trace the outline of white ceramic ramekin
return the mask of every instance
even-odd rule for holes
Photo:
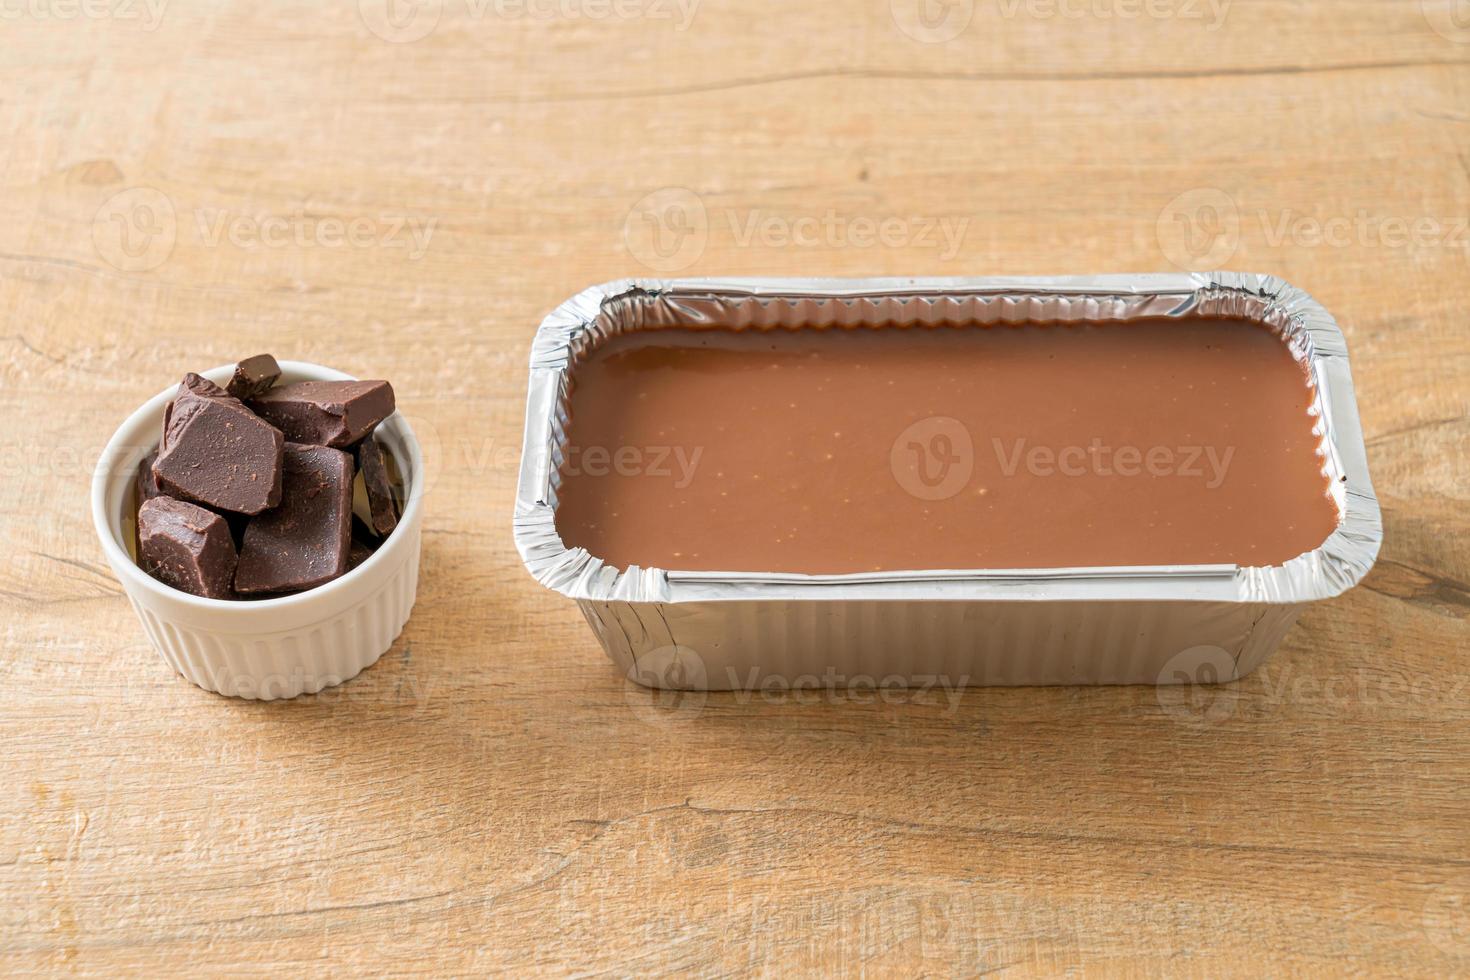
[[[92,486],[92,514],[106,556],[156,649],[172,667],[197,686],[226,696],[270,700],[317,692],[348,680],[378,660],[400,633],[414,605],[420,552],[424,480],[424,467],[419,445],[407,422],[396,412],[376,430],[399,464],[407,495],[398,527],[367,561],[340,578],[304,593],[260,601],[230,601],[200,598],[165,585],[145,573],[133,560],[123,535],[131,533],[132,517],[127,514],[138,464],[158,443],[164,406],[176,395],[176,385],[154,396],[116,431],[99,460]],[[305,362],[282,361],[283,381],[353,379],[340,372]],[[222,385],[230,378],[233,364],[202,373]]]

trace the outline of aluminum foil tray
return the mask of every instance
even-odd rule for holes
[[[533,577],[577,603],[609,656],[631,679],[648,686],[703,690],[756,689],[772,681],[799,686],[911,685],[1169,684],[1236,680],[1255,668],[1273,651],[1307,603],[1334,597],[1361,581],[1375,562],[1382,536],[1380,510],[1371,485],[1344,338],[1332,316],[1306,293],[1273,276],[1221,273],[1026,278],[722,279],[624,280],[589,288],[558,307],[543,321],[533,343],[524,445],[514,516],[515,543]],[[1095,322],[1202,315],[1250,318],[1274,329],[1308,370],[1315,392],[1313,407],[1340,525],[1320,547],[1278,566],[1134,566],[1007,570],[930,570],[838,575],[739,573],[611,567],[584,549],[564,547],[554,523],[568,412],[569,373],[600,340],[628,331],[693,324],[765,329],[872,324]]]

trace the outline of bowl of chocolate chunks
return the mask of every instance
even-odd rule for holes
[[[418,442],[400,413],[389,381],[356,379],[321,366],[261,354],[214,370],[186,374],[177,386],[159,394],[124,423],[104,452],[93,481],[93,513],[104,549],[156,649],[184,676],[207,690],[240,697],[270,699],[318,691],[348,679],[378,659],[399,635],[414,603],[419,555],[423,466]]]

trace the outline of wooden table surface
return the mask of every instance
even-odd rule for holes
[[[1470,521],[1470,330],[1470,12],[1445,1],[1030,0],[746,0],[420,0],[415,4],[14,0],[0,4],[0,636],[0,970],[77,973],[239,971],[844,973],[1463,974],[1470,969]],[[623,682],[573,607],[525,574],[509,534],[530,339],[542,315],[582,286],[631,274],[976,275],[1170,270],[1182,265],[1270,271],[1306,288],[1337,314],[1348,337],[1386,538],[1378,565],[1360,588],[1309,609],[1265,668],[1202,704],[1146,688],[969,690],[960,697],[707,698],[675,711]],[[87,507],[91,463],[118,422],[183,372],[262,350],[392,379],[431,456],[419,605],[403,636],[380,663],[340,690],[288,703],[251,703],[205,694],[170,672],[148,644],[100,552]]]

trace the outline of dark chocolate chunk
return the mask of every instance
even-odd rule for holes
[[[165,449],[169,442],[174,409],[180,400],[193,397],[204,398],[229,398],[227,391],[208,379],[192,372],[185,375],[175,399],[165,406],[159,451]]]
[[[160,496],[145,501],[139,511],[139,558],[141,566],[153,577],[177,589],[202,597],[221,599],[232,598],[231,585],[236,570],[237,556],[234,542],[224,518],[193,504]]]
[[[243,403],[198,375],[187,375],[166,416],[164,439],[152,470],[159,485],[167,494],[223,510],[254,515],[280,502],[283,441],[282,433],[253,414]]]
[[[153,474],[152,467],[159,451],[155,449],[146,455],[140,462],[135,475],[134,500],[134,556],[141,555],[141,539],[139,533],[138,511],[147,500],[164,495]]]
[[[348,566],[349,570],[356,568],[370,557],[374,553],[381,542],[361,519],[354,515],[352,519],[351,539],[349,549]]]
[[[244,400],[255,397],[270,389],[281,376],[281,371],[275,358],[269,354],[259,354],[238,362],[227,388],[229,394],[238,399]]]
[[[135,490],[137,507],[141,507],[143,503],[155,497],[164,495],[164,491],[159,487],[153,472],[153,465],[158,455],[158,450],[154,449],[140,461],[136,476]]]
[[[375,438],[370,435],[360,442],[357,448],[357,460],[363,476],[370,510],[372,528],[380,536],[385,537],[393,531],[398,520],[392,488],[382,450]]]
[[[281,504],[253,518],[246,528],[235,580],[235,591],[245,595],[297,591],[323,584],[346,572],[350,548],[353,463],[348,453],[327,447],[287,443],[284,452]]]
[[[291,442],[346,448],[361,439],[395,409],[394,391],[387,381],[307,381],[278,386],[251,400],[249,405],[259,416],[279,428]]]
[[[231,397],[225,389],[209,379],[190,371],[184,377],[182,383],[184,390],[201,397],[216,398],[226,398]]]
[[[348,571],[355,569],[372,556],[375,550],[355,538],[350,544],[348,562]]]

